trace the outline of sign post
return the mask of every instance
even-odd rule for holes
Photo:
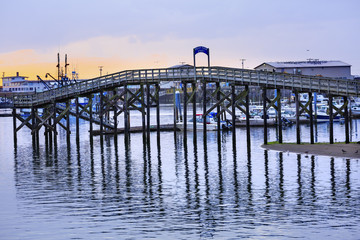
[[[208,67],[210,72],[210,49],[203,46],[199,46],[193,49],[194,69],[194,80],[196,84],[196,57],[195,59],[196,54],[201,53],[205,53],[208,57]],[[203,88],[202,86],[203,94],[203,123],[204,139],[206,139],[206,125],[207,119],[205,115],[206,113],[206,81],[207,80],[203,79]],[[194,119],[193,124],[193,128],[195,132],[196,130],[196,120],[195,122],[196,116],[196,110],[194,110],[197,107],[193,106],[193,119]]]

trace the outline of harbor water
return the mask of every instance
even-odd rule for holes
[[[66,133],[59,128],[58,145],[49,149],[42,136],[38,148],[34,147],[29,129],[23,128],[18,133],[17,147],[13,148],[12,117],[2,117],[0,123],[0,239],[8,240],[19,239],[231,239],[360,239],[360,159],[335,158],[324,156],[314,156],[264,150],[260,146],[263,141],[263,128],[251,128],[251,146],[246,146],[246,128],[236,128],[236,145],[232,144],[232,132],[208,132],[205,143],[201,130],[194,141],[194,132],[188,132],[186,138],[183,132],[161,132],[159,139],[156,132],[151,132],[150,142],[146,143],[142,133],[132,133],[128,142],[120,134],[115,142],[113,136],[105,136],[102,144],[98,135],[90,142],[87,122],[81,121],[80,143],[75,142],[75,124],[73,124],[70,145],[66,140]],[[329,127],[327,123],[317,125],[315,139],[319,142],[327,142]],[[283,130],[284,142],[295,142],[296,130],[294,125]],[[335,122],[334,129],[336,141],[344,141],[344,126]],[[309,126],[305,124],[301,126],[302,141],[309,142]],[[356,127],[360,122],[353,119],[352,141],[360,141]],[[161,121],[172,121],[172,111],[162,114]],[[276,141],[276,130],[269,127],[269,141]],[[142,123],[138,115],[134,114],[132,124]]]

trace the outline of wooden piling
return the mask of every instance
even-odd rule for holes
[[[56,103],[54,100],[53,105],[53,125],[54,137],[53,135],[54,139],[54,146],[57,146],[57,110]]]
[[[113,110],[113,114],[114,130],[114,134],[115,138],[117,138],[117,134],[118,122],[118,112],[116,96],[117,95],[117,91],[115,88],[113,91],[113,96],[115,100],[114,99]]]
[[[89,126],[90,138],[92,141],[93,133],[93,95],[90,95],[90,98],[87,100],[90,102],[89,109],[89,113],[90,117],[88,118],[90,118],[89,122]]]
[[[66,106],[67,112],[65,116],[66,116],[66,131],[67,141],[70,141],[70,132],[71,134],[70,129],[70,101],[69,99],[66,103]]]
[[[183,129],[185,134],[187,130],[187,102],[188,98],[187,93],[187,84],[184,80],[182,83],[183,89],[183,99],[184,105],[183,103],[184,114],[183,123],[184,129]]]
[[[221,120],[220,113],[220,104],[218,104],[217,107],[217,125],[218,137],[220,133],[220,124]],[[219,82],[216,82],[217,95],[216,98],[217,102],[219,102],[221,97],[220,84]]]
[[[194,92],[193,99],[192,99],[193,115],[193,130],[195,135],[196,133],[196,123],[197,125],[196,120],[196,81],[192,83],[192,89]]]
[[[127,88],[127,84],[125,82],[124,89],[125,93],[124,98],[124,124],[125,134],[125,138],[127,138],[129,134],[129,130],[128,115],[128,100],[127,93],[128,95],[127,90],[128,92]]]
[[[299,101],[299,95],[297,90],[295,90],[295,96],[296,112],[296,137],[297,141],[296,139],[297,144],[300,144],[301,143],[301,139],[300,124],[300,111],[299,107],[300,109],[299,103],[300,99]]]
[[[76,142],[79,142],[80,138],[80,134],[79,121],[80,116],[79,115],[79,97],[77,97],[75,98],[76,112]]]
[[[233,142],[236,142],[236,126],[235,128],[236,120],[235,110],[236,104],[236,98],[235,89],[235,85],[232,85],[231,88],[231,95],[232,95],[231,99],[231,103],[232,111],[231,109],[232,121],[232,138]]]
[[[329,109],[328,107],[329,111],[329,140],[330,144],[333,144],[334,143],[333,128],[333,98],[332,94],[329,94]]]
[[[245,85],[245,90],[247,93],[245,101],[246,101],[246,107],[245,105],[246,111],[246,126],[247,142],[247,146],[250,146],[251,139],[250,130],[250,107],[249,90],[249,86],[247,85]],[[235,127],[234,125],[233,127]]]
[[[267,113],[266,104],[267,106],[266,97],[267,99],[266,90],[267,92],[266,88],[264,88],[262,89],[263,93],[262,91],[263,109],[263,114],[264,130],[264,144],[266,145],[268,142],[268,136],[266,135],[268,135],[267,131],[268,133],[267,126]]]
[[[146,85],[146,101],[147,111],[146,115],[147,119],[147,138],[150,139],[150,104],[151,106],[150,99],[150,85],[148,82]]]
[[[13,124],[13,132],[14,142],[14,146],[16,146],[17,142],[17,134],[16,127],[17,129],[16,122],[16,109],[15,106],[12,110]]]
[[[207,84],[205,79],[203,79],[203,117],[202,115],[203,119],[203,126],[204,140],[206,140],[207,123],[206,116],[206,84]]]
[[[345,106],[344,110],[345,132],[345,142],[346,144],[350,143],[350,136],[349,125],[349,121],[348,104],[349,102],[347,96],[345,96],[344,95],[343,100]]]
[[[156,90],[156,117],[157,131],[158,141],[160,137],[160,101],[159,96],[160,90],[160,86],[157,82],[157,84],[155,84]]]
[[[314,125],[313,116],[314,118],[313,112],[312,95],[312,93],[310,92],[308,93],[309,97],[309,102],[310,100],[309,109],[310,125],[310,144],[314,144],[314,127],[313,123]]]
[[[282,125],[282,121],[281,106],[281,90],[279,89],[277,89],[277,110],[278,126],[278,141],[279,143],[283,143]]]
[[[102,141],[104,128],[103,121],[105,120],[103,119],[104,115],[103,110],[104,108],[103,103],[104,105],[104,101],[103,97],[104,98],[103,92],[101,89],[100,94],[99,114],[100,116],[100,138]]]

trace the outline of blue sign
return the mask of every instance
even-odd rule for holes
[[[206,54],[209,55],[209,48],[207,48],[203,46],[199,46],[195,48],[194,49],[194,55],[196,55],[196,54],[201,52]]]

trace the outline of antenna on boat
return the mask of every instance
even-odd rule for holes
[[[57,53],[57,57],[58,63],[56,67],[58,68],[58,82],[60,79],[60,55],[61,54]]]

